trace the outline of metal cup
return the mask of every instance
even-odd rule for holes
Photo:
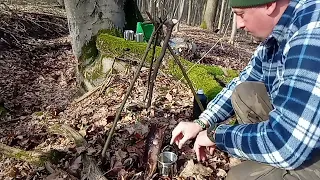
[[[137,33],[136,36],[136,42],[143,42],[144,40],[144,34],[142,33]]]
[[[158,165],[159,175],[171,178],[175,176],[177,172],[177,163],[178,157],[176,153],[169,151],[163,151],[166,147],[162,150],[162,151],[158,156]]]
[[[129,41],[133,41],[134,39],[134,31],[130,30],[125,30],[124,33],[124,39]]]

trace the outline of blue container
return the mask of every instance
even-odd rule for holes
[[[194,97],[193,104],[193,117],[194,121],[196,119],[198,119],[202,112],[195,98]],[[207,100],[208,100],[204,93],[205,92],[201,89],[200,88],[197,92],[197,94],[196,94],[199,99],[201,103],[204,108],[205,110],[207,106]]]

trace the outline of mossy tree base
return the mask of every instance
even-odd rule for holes
[[[13,158],[27,162],[32,164],[41,166],[44,165],[45,161],[47,161],[49,158],[49,153],[38,152],[34,151],[26,151],[21,149],[8,146],[4,144],[0,143],[0,153],[4,154],[5,156]]]
[[[238,75],[237,71],[230,69],[226,71],[229,73],[225,73],[220,67],[216,66],[211,66],[199,64],[195,64],[187,60],[180,57],[181,62],[187,71],[192,67],[192,68],[188,73],[188,75],[193,84],[196,90],[202,88],[209,99],[213,99],[223,88],[214,78],[214,76],[222,78],[223,81],[228,82]],[[112,58],[123,55],[124,50],[129,50],[125,53],[130,53],[130,56],[134,56],[141,59],[142,54],[143,55],[147,45],[147,43],[138,43],[134,41],[127,41],[122,38],[116,37],[106,33],[101,33],[97,38],[97,48],[100,54],[104,56]],[[183,77],[180,69],[177,64],[175,64],[173,59],[168,52],[165,58],[169,68],[162,71],[169,73],[178,79],[180,79]],[[157,47],[156,50],[155,57],[158,57],[161,51],[161,47]],[[147,62],[151,62],[151,53],[149,53],[147,57]]]

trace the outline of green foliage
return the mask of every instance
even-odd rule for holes
[[[205,29],[207,29],[207,25],[205,21],[201,21],[203,22],[201,23],[200,28]]]

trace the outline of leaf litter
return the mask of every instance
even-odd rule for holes
[[[55,162],[49,166],[41,167],[11,158],[0,155],[0,178],[7,179],[79,179],[83,166],[82,154],[84,153],[93,157],[108,179],[142,179],[144,170],[145,142],[152,123],[161,126],[167,126],[163,145],[169,144],[172,129],[181,121],[191,121],[193,96],[189,88],[172,77],[159,75],[156,80],[154,93],[151,107],[148,111],[142,108],[143,97],[147,89],[147,83],[148,71],[142,71],[138,79],[122,113],[107,153],[108,162],[101,162],[101,152],[117,111],[133,77],[133,72],[126,74],[112,74],[112,81],[103,96],[97,92],[77,103],[71,100],[76,96],[75,71],[74,67],[75,61],[71,51],[70,38],[64,35],[56,38],[42,40],[38,37],[29,39],[32,45],[26,45],[21,48],[11,48],[3,49],[1,56],[3,60],[0,68],[0,72],[5,75],[0,78],[1,86],[1,102],[8,112],[2,117],[0,122],[16,120],[10,123],[0,123],[0,142],[10,146],[28,150],[36,150],[47,152],[53,149],[61,151],[63,155]],[[174,179],[224,179],[230,167],[240,162],[229,157],[226,153],[216,150],[206,163],[197,163],[190,141],[179,152],[179,176]],[[80,133],[88,143],[84,146],[78,147],[69,139],[61,135],[49,133],[48,127],[55,124],[64,124],[68,125]],[[190,30],[182,29],[181,33],[190,33]],[[234,65],[240,70],[239,63]],[[27,16],[41,16],[31,14]],[[199,41],[202,45],[207,43]]]

